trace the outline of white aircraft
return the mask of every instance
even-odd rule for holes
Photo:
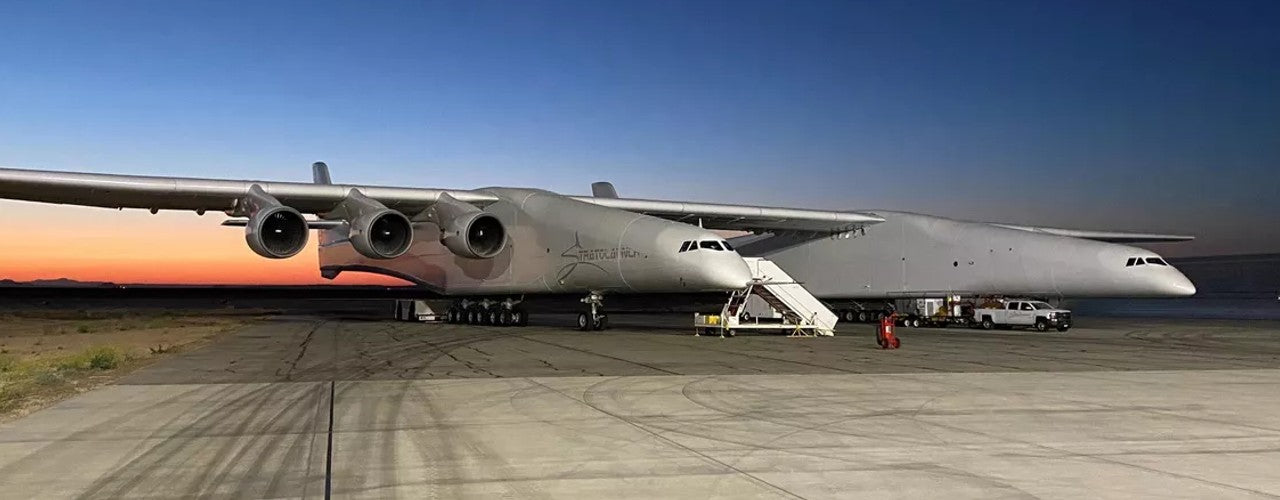
[[[604,329],[608,322],[601,303],[607,293],[676,293],[741,290],[753,276],[732,244],[710,230],[744,231],[757,235],[741,241],[751,254],[775,257],[784,268],[826,297],[855,297],[929,293],[1042,290],[1047,277],[1058,292],[1103,287],[1123,295],[1146,294],[1151,280],[1113,271],[1101,254],[1119,252],[1148,261],[1159,258],[1146,250],[1070,238],[1047,229],[986,227],[973,234],[966,254],[941,252],[936,237],[953,243],[962,233],[934,224],[917,224],[905,214],[834,211],[619,198],[609,183],[593,184],[593,197],[567,196],[536,189],[499,187],[464,190],[347,185],[333,185],[324,163],[313,164],[313,184],[136,176],[11,169],[0,169],[0,198],[98,207],[161,210],[221,211],[234,218],[223,225],[244,226],[247,245],[264,258],[289,258],[304,249],[311,229],[320,229],[320,271],[326,279],[351,270],[397,276],[444,296],[502,299],[465,302],[466,308],[449,311],[452,319],[523,325],[528,317],[518,297],[536,294],[581,294],[590,308],[578,316],[580,329]],[[957,285],[958,281],[918,281],[907,270],[908,255],[921,273],[934,273],[944,253],[947,263],[964,261],[971,275],[1000,275],[977,286]],[[1107,272],[1085,276],[1069,290],[1059,285],[1062,276],[1103,265]],[[902,233],[902,240],[875,239],[877,223]],[[1010,268],[994,257],[997,244],[1010,257],[1022,265]],[[885,268],[884,256],[900,251],[902,259]],[[991,246],[987,260],[971,253],[982,246]],[[1045,272],[1028,272],[1040,263],[1052,263]],[[902,274],[901,288],[891,278],[899,268]],[[1170,289],[1161,284],[1151,294],[1168,294]],[[1183,282],[1190,283],[1173,268],[1164,266]],[[859,246],[879,240],[885,245]]]

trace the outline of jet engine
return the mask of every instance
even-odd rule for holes
[[[338,218],[345,219],[349,226],[349,241],[357,252],[366,257],[383,260],[396,258],[407,252],[413,241],[413,230],[410,220],[402,213],[389,208],[352,188],[348,195],[336,209],[328,214],[328,218]]]
[[[307,222],[297,210],[283,205],[275,205],[258,210],[249,218],[245,227],[245,235],[248,246],[256,253],[266,258],[281,259],[291,257],[300,252],[307,245],[309,234]]]
[[[360,215],[350,221],[350,241],[357,252],[367,257],[377,259],[392,259],[405,254],[413,242],[413,230],[409,218],[397,211],[385,208]]]
[[[498,218],[468,203],[461,202],[444,192],[435,204],[429,208],[426,217],[440,227],[440,240],[443,245],[456,255],[466,258],[477,259],[488,259],[496,256],[505,248],[506,240],[505,227]]]

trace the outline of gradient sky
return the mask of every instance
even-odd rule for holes
[[[326,160],[340,182],[466,188],[494,185],[532,186],[584,194],[593,180],[612,180],[624,196],[846,209],[894,208],[972,219],[1078,228],[1192,233],[1199,241],[1158,248],[1168,255],[1280,252],[1280,2],[1032,2],[707,2],[87,2],[0,2],[0,166],[203,177],[309,180],[309,162]],[[240,230],[217,227],[218,215],[160,214],[0,202],[7,235],[0,244],[0,278],[61,277],[160,282],[320,282],[313,251],[281,263],[257,258],[244,246]]]

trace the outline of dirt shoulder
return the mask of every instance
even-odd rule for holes
[[[92,389],[161,359],[198,348],[261,318],[264,313],[238,311],[227,313],[203,311],[189,312],[67,311],[25,311],[0,314],[0,422],[18,418],[72,395]]]

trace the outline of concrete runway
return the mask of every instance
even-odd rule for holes
[[[512,329],[285,316],[250,327],[216,344],[154,365],[111,385],[70,399],[0,428],[0,497],[12,498],[324,497],[419,498],[785,498],[1280,497],[1280,324],[1273,322],[1084,319],[1069,333],[902,329],[903,350],[876,351],[868,325],[843,326],[838,338],[692,337],[682,315],[615,317],[609,333],[583,333],[546,325]],[[570,317],[549,319],[567,326]]]

